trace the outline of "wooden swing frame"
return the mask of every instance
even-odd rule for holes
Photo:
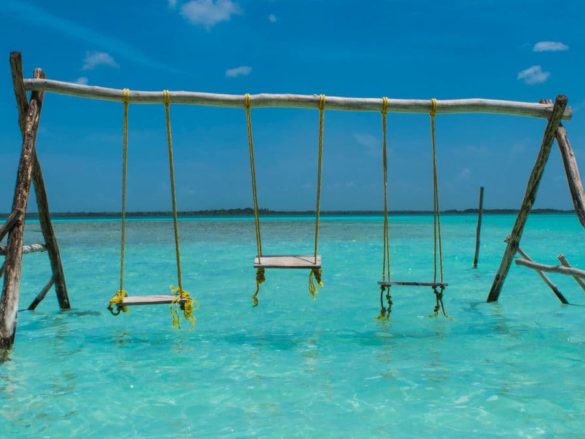
[[[41,109],[44,93],[49,92],[85,98],[123,102],[124,95],[122,90],[45,79],[42,69],[36,69],[32,79],[23,78],[20,52],[11,52],[10,59],[13,82],[23,140],[12,211],[0,231],[8,235],[8,243],[6,247],[2,293],[0,300],[0,348],[9,348],[13,343],[16,330],[16,317],[19,299],[19,285],[22,266],[24,221],[30,186],[34,182],[41,226],[53,273],[48,289],[55,284],[60,307],[68,310],[70,306],[57,241],[51,225],[49,210],[40,164],[36,155],[35,147]],[[437,102],[437,114],[470,113],[490,113],[532,117],[547,119],[547,124],[536,162],[533,168],[519,213],[487,300],[497,301],[520,241],[528,214],[534,202],[543,171],[554,139],[558,141],[564,160],[575,165],[573,171],[565,164],[576,212],[581,222],[585,227],[585,197],[581,183],[574,171],[576,164],[561,119],[571,119],[571,111],[564,96],[558,96],[554,104],[550,101],[534,103],[484,99],[466,99],[442,100]],[[244,104],[244,95],[233,95],[178,91],[170,91],[169,98],[171,103],[221,107],[242,108]],[[320,95],[258,94],[250,96],[250,107],[320,108]],[[326,104],[327,110],[379,112],[383,102],[381,98],[357,98],[328,96]],[[419,113],[428,113],[433,109],[431,100],[413,99],[388,99],[388,112]],[[143,104],[164,103],[164,94],[159,91],[131,91],[128,96],[129,103]],[[26,99],[26,91],[31,92],[30,99]]]

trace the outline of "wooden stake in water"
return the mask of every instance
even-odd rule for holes
[[[479,203],[478,214],[478,218],[476,232],[476,237],[475,252],[473,264],[473,268],[476,269],[478,264],[479,251],[480,247],[480,239],[482,219],[483,210],[483,206],[484,186],[480,187]]]

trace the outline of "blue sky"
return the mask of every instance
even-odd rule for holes
[[[97,2],[5,0],[0,4],[0,53],[4,53],[5,64],[0,73],[0,211],[9,211],[21,143],[8,63],[9,51],[22,50],[26,76],[40,65],[49,78],[122,88],[150,90],[175,89],[230,93],[282,92],[366,97],[423,98],[455,98],[478,97],[534,101],[566,93],[574,110],[573,120],[565,123],[577,157],[585,167],[585,34],[583,23],[585,4],[579,0],[558,2],[507,0],[398,1],[210,0],[106,1]],[[46,95],[37,149],[44,171],[53,211],[116,211],[120,207],[122,104]],[[518,207],[546,125],[543,120],[478,114],[439,116],[437,122],[441,200],[443,209],[475,207],[479,185],[486,186],[486,207]],[[244,110],[183,106],[172,107],[179,208],[188,210],[251,206]],[[271,209],[312,209],[314,201],[318,114],[309,110],[260,109],[253,112],[260,204]],[[326,113],[323,209],[382,209],[380,116],[374,113]],[[169,210],[170,204],[163,107],[134,105],[130,109],[129,210]],[[432,209],[430,138],[428,115],[390,115],[388,120],[390,153],[390,193],[392,209]],[[537,207],[571,208],[570,198],[556,145],[539,192]]]

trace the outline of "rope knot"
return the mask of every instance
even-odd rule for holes
[[[244,105],[246,109],[250,109],[251,103],[251,101],[250,94],[245,94],[244,99]]]
[[[170,311],[173,327],[181,329],[179,311],[178,313],[177,307],[182,310],[184,319],[189,322],[192,328],[195,326],[196,320],[195,316],[193,315],[195,310],[198,309],[198,303],[192,299],[188,292],[179,287],[170,286],[171,292],[176,295],[170,306]]]
[[[256,273],[256,289],[253,295],[252,294],[253,307],[257,307],[259,303],[258,296],[260,289],[260,285],[265,282],[266,278],[265,277],[265,269],[263,268],[257,268]]]
[[[432,98],[431,101],[431,109],[430,114],[433,118],[437,112],[438,104],[437,100],[436,98]]]
[[[322,281],[322,268],[312,268],[309,274],[309,278],[308,287],[310,295],[315,299],[318,292],[318,288],[322,288],[324,285]]]
[[[388,111],[389,105],[389,100],[387,97],[383,97],[382,100],[382,111],[381,111],[383,115],[386,115]]]
[[[122,91],[122,99],[124,104],[128,104],[129,102],[130,95],[130,91],[128,88],[124,88]]]
[[[111,314],[116,316],[120,314],[120,312],[127,312],[128,310],[127,306],[122,305],[125,297],[128,297],[128,292],[123,289],[119,289],[110,300],[107,308]]]
[[[319,105],[319,109],[320,111],[324,111],[325,107],[326,100],[326,96],[323,94],[320,95]]]
[[[163,90],[163,102],[165,106],[169,106],[171,102],[170,98],[170,94],[169,90]]]

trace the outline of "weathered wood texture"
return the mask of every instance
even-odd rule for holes
[[[321,256],[317,256],[317,259],[315,263],[315,258],[312,254],[311,256],[268,256],[256,257],[254,261],[254,268],[263,268],[304,269],[321,268]]]
[[[434,282],[426,282],[406,281],[379,281],[377,285],[386,286],[419,286],[440,287],[444,287],[448,286],[448,283]]]
[[[34,243],[36,244],[27,244],[23,245],[22,250],[22,254],[27,254],[32,253],[43,252],[47,251],[47,249],[46,245],[42,244]],[[5,246],[0,245],[0,255],[6,255],[7,249]]]
[[[568,304],[568,301],[558,288],[543,272],[539,270],[535,270],[538,275],[553,292],[560,302],[564,304]],[[518,248],[518,252],[525,260],[533,262],[533,260],[520,248]]]
[[[585,278],[585,270],[577,269],[572,267],[568,267],[560,265],[547,265],[526,260],[527,259],[516,259],[515,261],[517,265],[525,266],[537,270],[545,272],[552,272],[572,276],[581,278]]]
[[[556,138],[563,162],[568,182],[575,211],[583,227],[585,227],[585,193],[579,171],[575,155],[567,136],[566,130],[561,123],[556,132]]]
[[[124,300],[120,306],[126,306],[149,305],[156,305],[171,304],[177,299],[177,295],[147,295],[145,296],[129,296],[124,298]],[[180,303],[184,303],[186,299],[181,299],[176,302]]]
[[[483,210],[484,186],[480,187],[479,201],[478,214],[478,218],[476,230],[476,236],[475,251],[473,263],[473,268],[477,268],[479,256],[480,246],[480,240],[482,220]]]
[[[2,226],[0,226],[0,241],[4,238],[7,233],[11,230],[18,220],[20,215],[20,212],[16,211],[12,211]]]
[[[563,255],[559,255],[558,258],[561,264],[562,265],[566,267],[571,267],[570,263],[568,261]],[[577,276],[573,276],[578,285],[585,291],[585,283],[582,279]]]
[[[554,108],[546,127],[540,149],[529,179],[524,197],[507,245],[503,255],[501,263],[495,277],[487,299],[488,302],[492,302],[497,301],[519,245],[527,218],[535,200],[540,182],[544,169],[549,157],[553,142],[567,104],[567,98],[564,96],[558,96],[555,101]]]
[[[35,310],[36,308],[45,297],[52,286],[54,285],[55,281],[55,277],[56,276],[52,275],[49,281],[43,288],[36,297],[31,303],[28,308],[28,310]]]
[[[438,100],[437,113],[494,113],[534,117],[547,118],[552,114],[553,105],[547,104],[473,98],[472,99]],[[45,91],[87,98],[123,102],[123,90],[43,79],[24,79],[24,85],[27,90]],[[170,99],[172,104],[183,104],[243,108],[246,96],[183,91],[170,91]],[[320,95],[272,94],[255,94],[250,97],[250,107],[319,108]],[[363,111],[381,111],[383,103],[381,98],[360,98],[328,96],[326,100],[326,108],[330,110]],[[431,100],[413,99],[389,99],[388,112],[430,113],[432,106]],[[136,104],[163,104],[163,91],[130,91],[129,102]],[[565,119],[571,119],[571,111],[567,108],[563,115]]]
[[[46,245],[55,283],[55,289],[59,305],[62,310],[70,309],[70,305],[64,272],[61,260],[59,248],[56,236],[51,222],[50,211],[42,170],[38,157],[35,149],[34,153],[33,174],[33,180],[37,205],[39,221],[41,229]],[[22,62],[20,53],[14,51],[10,57],[14,88],[15,96],[19,113],[19,125],[24,136],[24,121],[28,106],[28,102],[22,76]],[[40,69],[36,69],[34,73],[34,78],[44,79],[44,72]],[[42,104],[43,96],[42,91],[37,94],[39,100]]]
[[[32,179],[35,145],[39,122],[42,103],[39,99],[39,93],[33,93],[28,106],[21,152],[12,209],[19,212],[19,218],[8,237],[5,265],[4,281],[0,301],[0,349],[7,349],[11,347],[14,341],[16,326],[16,321],[19,298],[20,279],[22,263],[22,246],[24,230],[24,214],[27,205]]]

